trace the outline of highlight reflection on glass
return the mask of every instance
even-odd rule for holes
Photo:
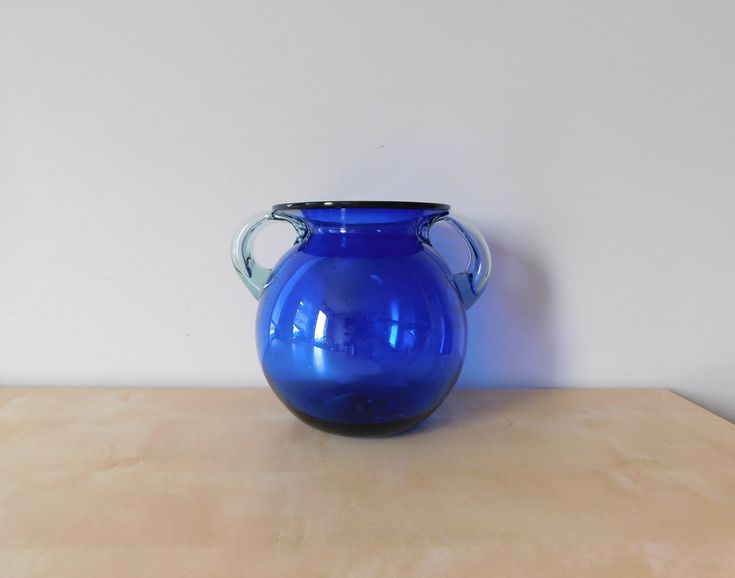
[[[315,326],[314,337],[314,341],[318,343],[324,343],[326,336],[326,329],[327,319],[326,315],[323,311],[319,311],[317,317]]]

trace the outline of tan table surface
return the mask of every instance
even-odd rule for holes
[[[0,388],[0,577],[305,577],[596,577],[735,577],[735,426],[668,391],[656,390],[456,390],[428,423],[406,435],[383,439],[348,438],[322,433],[300,423],[265,389],[33,389]]]

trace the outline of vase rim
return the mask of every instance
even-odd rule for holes
[[[402,201],[308,201],[304,202],[285,203],[273,205],[272,210],[277,211],[308,209],[404,209],[446,211],[450,210],[450,205],[439,203],[424,202]]]

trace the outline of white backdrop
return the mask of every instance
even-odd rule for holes
[[[275,202],[327,199],[393,199],[443,201],[475,219],[495,253],[495,271],[485,297],[470,312],[470,347],[461,385],[670,387],[728,417],[735,417],[735,226],[735,2],[633,1],[260,2],[232,0],[186,2],[4,1],[0,5],[0,379],[2,385],[265,385],[255,355],[253,328],[256,305],[231,268],[228,252],[231,233],[247,214],[266,209]],[[275,228],[267,232],[268,258],[290,244],[292,231]]]

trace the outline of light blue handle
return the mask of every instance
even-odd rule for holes
[[[455,227],[467,244],[469,251],[469,257],[465,271],[453,275],[455,284],[459,292],[466,309],[472,306],[480,296],[486,287],[491,271],[492,260],[489,248],[480,231],[465,217],[454,214],[448,214],[440,217],[432,222],[431,225],[441,221],[446,221]]]
[[[297,233],[297,237],[294,244],[298,244],[304,241],[308,235],[308,229],[303,221],[295,217],[269,212],[252,215],[236,232],[233,238],[231,249],[231,255],[233,264],[246,286],[254,297],[259,300],[271,279],[273,269],[262,266],[256,261],[253,253],[256,234],[261,227],[271,221],[285,221],[293,225]]]

